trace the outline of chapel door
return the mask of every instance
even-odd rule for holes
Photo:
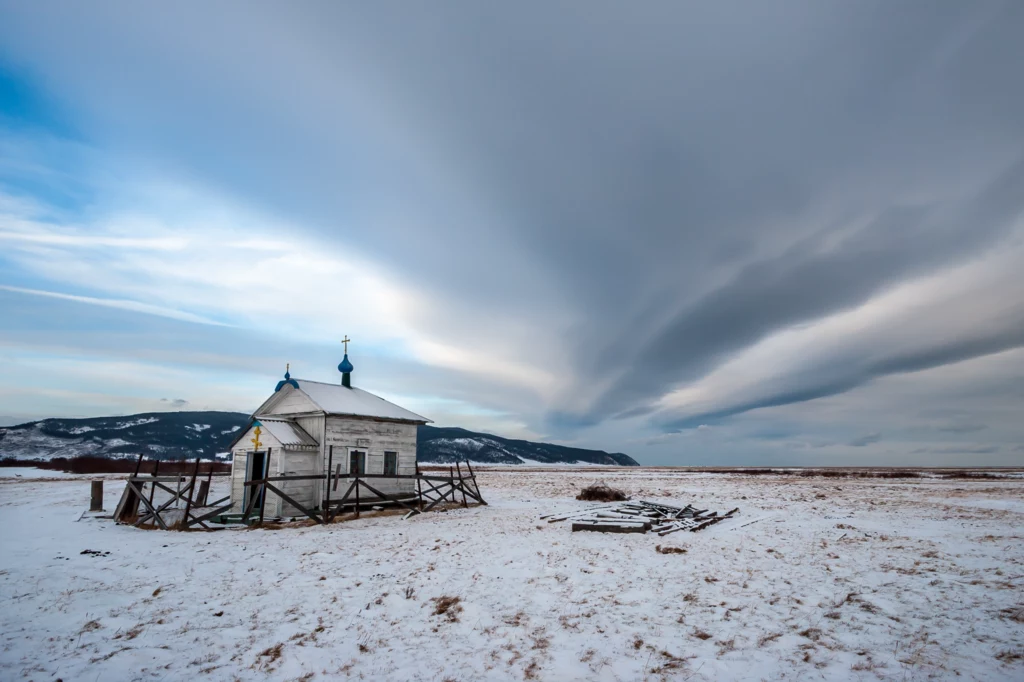
[[[350,451],[350,464],[349,471],[351,475],[361,476],[366,473],[365,465],[366,453],[363,451],[352,450],[354,451]]]
[[[266,453],[262,451],[249,453],[249,473],[248,480],[258,480],[263,479],[266,474]],[[254,509],[262,508],[263,502],[263,486],[248,486],[246,490],[246,498],[255,492],[258,496],[255,504]],[[245,506],[247,507],[249,499],[245,499]]]

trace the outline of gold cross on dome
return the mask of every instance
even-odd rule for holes
[[[346,355],[347,353],[347,345],[350,341],[349,337],[346,335],[341,341],[344,345],[344,351]]]
[[[258,425],[254,430],[254,437],[250,440],[253,444],[255,451],[258,451],[262,445],[259,439],[261,433],[261,429]]]

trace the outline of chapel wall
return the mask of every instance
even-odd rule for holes
[[[368,419],[337,417],[328,417],[326,421],[324,471],[327,470],[328,448],[333,446],[333,465],[341,464],[343,473],[349,473],[350,450],[366,451],[366,474],[384,474],[384,451],[397,451],[397,474],[402,475],[414,475],[416,471],[416,449],[417,425]],[[385,494],[415,491],[415,481],[411,479],[405,480],[371,479],[367,482]]]

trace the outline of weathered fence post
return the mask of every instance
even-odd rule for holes
[[[465,484],[462,473],[461,467],[457,461],[456,464],[456,468],[458,472],[460,488],[462,492],[462,499],[464,508],[468,507],[465,490]]]
[[[207,503],[210,486],[210,480],[200,480],[199,490],[196,498],[195,505],[198,507],[205,507]]]
[[[418,463],[417,464],[416,478],[417,488],[417,493],[419,504],[419,509],[422,513],[424,504],[423,500],[422,485],[422,476],[419,470]]]
[[[91,481],[91,492],[90,507],[89,511],[94,512],[103,511],[103,481]]]
[[[333,445],[329,445],[328,448],[329,453],[328,456],[327,475],[325,481],[325,485],[326,491],[324,499],[324,510],[325,523],[330,523],[330,501],[331,483],[330,478],[333,466]]]
[[[359,488],[360,484],[358,472],[355,477],[355,518],[360,518],[360,497]]]

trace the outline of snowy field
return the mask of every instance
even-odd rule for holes
[[[139,530],[80,515],[88,504],[88,476],[40,480],[24,475],[0,480],[0,599],[0,680],[459,680],[807,680],[1024,679],[1024,482],[842,479],[700,474],[667,470],[553,471],[534,469],[480,471],[481,487],[491,506],[415,517],[381,516],[324,527],[184,533]],[[738,517],[696,534],[656,535],[572,533],[568,524],[538,521],[543,513],[586,506],[571,499],[580,487],[599,480],[622,488],[637,498],[698,504],[723,511],[740,506]],[[111,475],[105,484],[108,508],[115,504],[124,484]],[[668,555],[655,551],[658,544],[686,550]]]

